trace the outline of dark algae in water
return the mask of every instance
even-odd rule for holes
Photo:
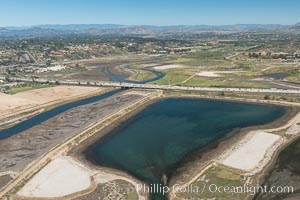
[[[268,123],[281,116],[285,113],[285,108],[277,106],[239,103],[211,100],[192,99],[184,98],[170,98],[161,100],[147,107],[147,108],[116,128],[109,134],[104,137],[87,148],[84,153],[88,160],[98,165],[119,169],[127,172],[149,184],[162,184],[167,181],[175,170],[180,166],[183,159],[189,154],[204,147],[211,142],[223,137],[232,131],[244,127]],[[165,199],[165,195],[155,193],[150,195],[152,199]]]

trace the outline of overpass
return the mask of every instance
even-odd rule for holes
[[[267,88],[240,88],[218,87],[197,87],[185,86],[163,85],[146,84],[130,83],[121,82],[103,81],[99,81],[65,80],[59,80],[39,78],[25,77],[11,77],[5,78],[7,77],[0,76],[0,80],[16,81],[27,82],[46,83],[66,85],[72,85],[95,86],[110,87],[133,88],[149,89],[172,90],[195,91],[226,92],[230,92],[253,93],[270,93],[293,94],[300,94],[300,89],[289,89]]]

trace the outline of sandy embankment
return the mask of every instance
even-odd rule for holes
[[[212,154],[204,154],[204,160],[200,159],[195,168],[200,168],[199,171],[188,177],[181,176],[181,179],[177,178],[173,181],[172,185],[179,184],[178,188],[186,188],[204,174],[211,166],[218,165],[227,166],[230,168],[236,169],[236,172],[240,174],[252,177],[264,172],[262,172],[271,161],[280,148],[294,139],[300,136],[300,114],[299,109],[296,109],[297,113],[294,112],[291,119],[287,114],[288,121],[281,118],[280,126],[275,125],[279,122],[273,123],[276,128],[267,128],[271,126],[269,125],[264,126],[260,129],[255,130],[252,128],[244,134],[239,136],[235,136],[229,140],[222,143],[218,147],[219,150],[212,152]],[[176,198],[176,194],[172,190],[170,197]],[[291,106],[299,106],[298,104],[290,103],[286,103]],[[276,134],[277,131],[284,131],[283,135]],[[281,124],[282,120],[284,120],[286,124]],[[277,104],[279,102],[273,102]]]
[[[282,126],[277,128],[261,130],[253,131],[249,132],[242,140],[235,144],[227,151],[222,154],[215,162],[237,169],[242,170],[249,174],[255,174],[261,171],[271,160],[276,152],[280,147],[299,135],[300,133],[300,113],[298,113],[290,120],[286,124]],[[273,132],[281,130],[285,130],[283,135],[278,135]]]
[[[103,90],[102,88],[93,87],[71,86],[56,86],[54,87],[35,89],[18,93],[14,95],[0,94],[0,120],[2,121],[0,124],[4,125],[9,122],[10,123],[17,121],[21,121],[22,118],[42,112],[45,107],[49,106],[66,101],[71,100],[85,96],[95,94]],[[22,114],[24,116],[15,117]],[[33,113],[34,110],[37,113]],[[13,117],[13,119],[7,119]]]
[[[261,170],[270,160],[275,150],[284,142],[283,137],[274,134],[258,131],[252,131],[245,136],[242,140],[231,148],[228,152],[221,156],[221,157],[217,162],[227,166],[248,172],[255,173]]]
[[[92,186],[94,185],[101,184],[116,180],[123,180],[128,182],[136,186],[138,183],[133,180],[129,178],[118,175],[111,172],[101,171],[89,168],[78,161],[75,161],[72,157],[66,156],[59,156],[53,160],[40,171],[28,182],[24,186],[17,194],[17,198],[27,199],[34,198],[51,198],[74,197],[78,197],[85,193],[91,192],[96,188]],[[139,199],[142,200],[146,198],[139,193]]]

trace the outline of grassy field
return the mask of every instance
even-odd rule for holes
[[[170,69],[168,70],[163,70],[163,71],[165,74],[166,75],[162,78],[156,81],[152,82],[153,84],[166,85],[171,85],[179,83],[186,80],[187,79],[192,75],[193,75],[193,71],[191,71],[187,69]]]
[[[190,184],[190,188],[194,188],[194,190],[179,191],[176,194],[178,197],[186,199],[210,199],[235,200],[246,199],[247,194],[243,193],[235,192],[233,188],[243,187],[245,181],[243,177],[233,170],[225,167],[219,166],[213,166],[207,170],[202,176],[192,183]],[[232,190],[221,192],[215,191],[215,186],[222,187],[227,187]],[[198,191],[195,189],[198,188]]]
[[[130,66],[130,70],[134,71],[136,74],[133,76],[129,78],[129,80],[138,81],[142,81],[146,80],[157,77],[152,72],[141,69],[141,67],[137,66]]]
[[[201,87],[246,87],[265,88],[272,87],[267,83],[251,81],[252,78],[262,75],[258,72],[253,72],[251,71],[228,74],[222,74],[222,77],[215,78],[209,77],[202,77],[194,74],[202,70],[195,68],[187,68],[185,69],[177,69],[163,70],[167,74],[163,78],[151,83],[154,84],[169,85],[173,85]]]
[[[195,47],[191,53],[185,54],[178,57],[173,56],[172,64],[179,64],[187,66],[187,68],[181,69],[175,69],[163,70],[166,75],[161,79],[151,83],[155,84],[174,85],[208,87],[242,87],[246,88],[250,87],[261,88],[266,88],[275,87],[267,82],[252,80],[263,76],[262,69],[266,68],[270,65],[263,63],[257,63],[250,61],[243,55],[237,57],[231,60],[224,59],[230,55],[234,55],[241,50],[249,47],[247,46],[224,45],[219,47],[209,46],[205,46]],[[239,70],[242,72],[238,72],[223,74],[219,77],[202,77],[195,74],[204,71],[236,71]]]
[[[235,53],[234,52],[241,49],[241,47],[237,46],[227,45],[217,47],[211,46],[206,46],[194,48],[192,52],[188,54],[184,55],[177,60],[175,61],[178,63],[184,64],[192,66],[227,66],[231,65],[231,61],[225,60],[225,56],[226,57]]]
[[[36,89],[43,88],[52,87],[52,85],[39,85],[35,86],[26,86],[15,88],[12,89],[10,94],[15,94],[17,93],[26,91]]]
[[[270,86],[266,84],[258,82],[244,81],[238,79],[236,80],[217,79],[213,79],[197,77],[195,77],[184,83],[180,85],[188,86],[211,87],[230,87],[249,88],[267,88]]]
[[[286,73],[290,75],[285,79],[292,81],[296,81],[300,80],[300,73],[299,69],[294,67],[298,64],[296,63],[284,63],[273,59],[252,59],[242,52],[255,46],[254,44],[247,44],[243,45],[233,44],[219,44],[221,45],[201,46],[193,47],[190,53],[179,55],[167,55],[168,63],[164,62],[158,63],[163,65],[168,64],[177,64],[186,66],[187,68],[162,70],[165,74],[165,76],[159,80],[152,82],[152,84],[173,85],[208,87],[232,87],[255,88],[270,88],[279,87],[283,85],[276,84],[277,79],[273,82],[265,75],[275,73]],[[224,73],[219,77],[202,77],[195,74],[204,71],[226,71],[228,72],[232,71],[235,73]],[[140,72],[138,70],[146,66],[132,66],[138,73],[134,79],[137,80],[144,80],[151,77],[151,74],[144,71]],[[237,55],[238,56],[229,57],[233,55]],[[224,59],[230,57],[230,59]],[[238,70],[241,72],[236,72]]]

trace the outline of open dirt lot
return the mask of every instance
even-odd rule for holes
[[[129,105],[144,97],[143,95],[134,94],[122,95],[125,93],[121,93],[91,104],[76,107],[50,119],[42,123],[23,132],[0,141],[0,172],[9,171],[18,171],[22,169],[31,162],[49,150],[57,144],[72,136],[73,136],[81,131],[90,124]]]
[[[281,136],[269,133],[263,132],[250,132],[246,137],[228,152],[220,162],[225,165],[234,168],[242,170],[249,171],[253,170],[256,168],[260,168],[265,163],[269,161],[271,157],[270,153],[274,153],[275,152],[270,150],[277,146],[283,142]]]
[[[18,113],[20,111],[32,108],[37,110],[37,107],[41,107],[73,99],[77,97],[83,96],[99,92],[104,89],[93,87],[69,86],[56,86],[54,87],[35,89],[18,93],[13,95],[4,94],[0,94],[0,114],[1,118],[14,113]]]
[[[69,156],[59,156],[50,162],[29,181],[25,184],[17,194],[17,199],[45,198],[68,199],[72,198],[91,200],[100,198],[103,199],[107,198],[114,199],[136,199],[145,200],[144,196],[136,191],[135,186],[140,183],[126,175],[111,169],[106,169],[98,167],[89,168],[89,166],[78,161]]]
[[[60,197],[64,196],[80,191],[87,189],[91,184],[91,179],[92,171],[80,164],[75,161],[70,157],[63,156],[57,158],[51,162],[47,165],[30,180],[18,193],[18,195],[26,197]]]
[[[178,68],[184,68],[187,66],[179,65],[160,65],[162,66],[157,66],[153,67],[154,69],[159,70],[175,69]]]

